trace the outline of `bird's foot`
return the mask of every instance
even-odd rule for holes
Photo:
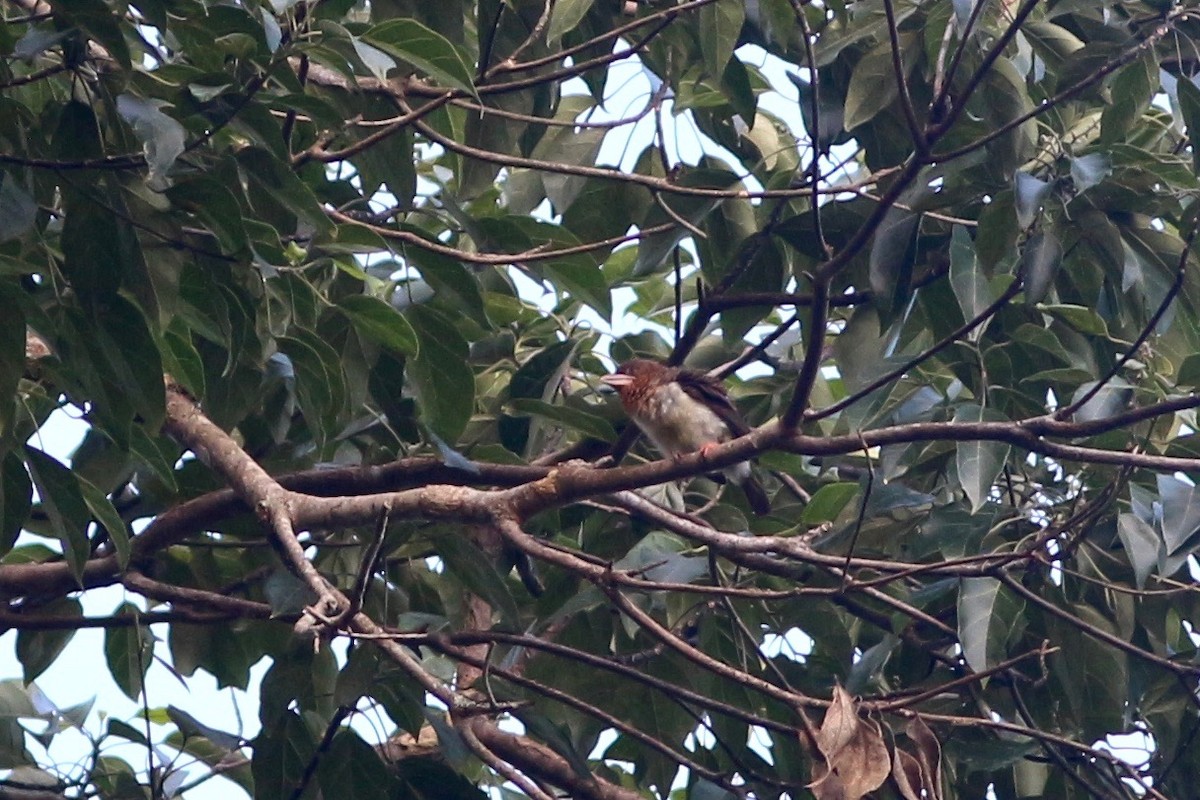
[[[707,460],[710,456],[712,452],[720,446],[720,443],[716,442],[710,442],[701,446],[698,451],[701,458]]]

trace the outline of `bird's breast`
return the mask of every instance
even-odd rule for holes
[[[723,442],[729,438],[728,428],[723,420],[706,405],[687,394],[677,383],[672,382],[658,387],[647,394],[635,418],[639,425],[660,451],[672,456],[695,451],[707,444]]]

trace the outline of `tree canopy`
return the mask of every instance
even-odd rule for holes
[[[234,784],[256,798],[847,798],[1190,797],[1200,779],[1198,636],[1200,264],[1194,252],[1200,165],[1200,12],[1190,0],[439,0],[3,0],[0,51],[0,618],[25,674],[0,686],[0,796],[156,798]],[[653,358],[720,376],[752,432],[701,453],[665,460],[642,440],[600,378],[631,357]],[[102,663],[143,712],[129,720],[53,705],[54,686],[34,684],[81,628],[104,628]],[[242,689],[266,658],[260,705],[235,725],[205,700],[165,708],[144,681],[152,663]],[[751,515],[744,495],[705,476],[751,457],[773,500],[770,515]],[[62,410],[88,429],[69,460],[45,452]],[[46,748],[67,729],[84,733],[87,753],[62,763]],[[122,587],[125,601],[110,609],[91,600],[101,587]]]

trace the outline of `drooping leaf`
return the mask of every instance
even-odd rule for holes
[[[513,624],[518,618],[516,602],[507,584],[493,562],[478,548],[457,531],[451,534],[438,536],[433,544],[439,555],[446,563],[447,569],[458,578],[464,589],[486,599],[508,624]]]
[[[91,517],[79,483],[73,474],[57,460],[32,446],[25,446],[26,463],[36,487],[41,506],[49,518],[53,530],[61,545],[68,564],[77,580],[81,580],[84,567],[91,549],[88,534]]]
[[[416,333],[419,345],[418,355],[408,362],[407,375],[417,393],[424,421],[442,440],[452,445],[456,443],[474,409],[474,375],[468,363],[468,345],[451,320],[428,306],[415,305],[406,310],[405,315]]]
[[[165,416],[165,394],[162,359],[145,315],[135,304],[119,295],[112,295],[94,311],[98,346],[106,363],[109,379],[130,403],[149,431],[154,432],[160,427]]]
[[[972,670],[979,672],[988,669],[1007,657],[1007,643],[1021,624],[1023,603],[1003,589],[999,581],[989,577],[962,578],[958,602],[958,632],[965,660]]]
[[[816,138],[818,150],[823,153],[828,152],[829,148],[844,135],[844,106],[841,100],[834,96],[834,92],[828,88],[824,89],[818,84],[815,90],[811,83],[789,72],[788,77],[797,89],[798,95],[798,104],[805,128],[810,138]],[[815,118],[813,108],[813,93],[817,93],[817,105]]]
[[[210,176],[199,175],[177,180],[165,193],[176,206],[195,215],[216,237],[223,251],[229,254],[239,254],[248,246],[248,238],[243,219],[243,211],[232,191]]]
[[[394,780],[375,749],[351,729],[343,729],[334,736],[327,755],[319,764],[317,778],[326,797],[336,796],[352,800],[385,800],[394,796],[393,787]]]
[[[177,158],[185,151],[186,131],[178,121],[160,110],[166,103],[126,93],[118,96],[116,103],[118,112],[131,126],[143,145],[143,150],[150,170],[149,177],[161,187],[166,185],[165,177]]]
[[[1157,565],[1160,549],[1163,545],[1162,540],[1153,527],[1132,513],[1121,513],[1118,517],[1117,531],[1133,568],[1136,582],[1139,589],[1144,587],[1146,580]]]
[[[36,222],[37,206],[33,199],[20,185],[12,174],[0,172],[0,208],[5,209],[5,214],[0,217],[0,242],[23,236]]]
[[[1018,225],[1023,229],[1027,229],[1034,221],[1051,189],[1050,183],[1023,172],[1018,172],[1014,179],[1014,196]]]
[[[977,259],[973,245],[965,228],[961,226],[954,226],[950,251],[950,280],[965,321],[969,321],[978,317],[990,304],[993,299],[990,285]],[[981,326],[972,331],[972,339],[978,339],[983,333],[985,328]]]
[[[306,330],[297,330],[294,336],[279,337],[278,342],[282,354],[286,356],[292,370],[296,397],[315,438],[320,441],[333,432],[333,418],[340,411],[344,397],[344,375],[337,352],[327,343],[313,333]]]
[[[1093,153],[1071,159],[1070,173],[1077,191],[1082,192],[1100,183],[1112,173],[1112,167],[1109,159],[1104,153]]]
[[[1062,261],[1062,246],[1054,230],[1050,228],[1038,231],[1026,242],[1021,256],[1022,272],[1024,279],[1026,300],[1030,303],[1039,303],[1044,300],[1053,284]]]
[[[1093,393],[1096,381],[1088,381],[1079,386],[1071,398],[1072,403],[1079,402],[1085,395],[1092,394],[1091,398],[1075,411],[1072,419],[1082,422],[1100,420],[1113,416],[1127,409],[1135,391],[1123,378],[1117,377],[1110,380]]]
[[[99,489],[84,478],[78,478],[84,501],[95,520],[105,529],[112,544],[119,563],[123,569],[127,564],[130,554],[130,533],[127,526],[107,496]]]
[[[916,254],[921,215],[917,212],[894,205],[884,216],[875,234],[871,247],[869,260],[870,285],[876,299],[876,305],[884,319],[890,320],[906,306],[911,295],[913,270]]]
[[[1177,87],[1177,93],[1181,115],[1189,131],[1200,131],[1200,90],[1191,79],[1178,80]],[[1200,148],[1192,148],[1193,169],[1200,174]]]
[[[28,629],[17,631],[16,656],[22,667],[25,684],[30,684],[51,666],[73,638],[77,631],[73,628],[40,630]],[[84,612],[80,603],[76,598],[60,598],[47,604],[40,609],[41,613],[67,618],[80,618]]]
[[[289,710],[276,724],[269,728],[265,727],[253,743],[253,755],[251,764],[256,794],[273,797],[293,797],[303,778],[305,768],[312,756],[317,744],[298,714]],[[308,790],[302,797],[311,798],[316,796],[318,785],[311,782]]]
[[[969,500],[972,514],[978,512],[988,500],[994,485],[1007,460],[1011,446],[1005,442],[978,440],[959,442],[955,450],[957,471],[960,483]],[[956,407],[954,422],[971,423],[985,421],[1007,422],[1007,418],[1001,413],[971,404]]]
[[[0,463],[0,556],[7,554],[13,547],[32,507],[33,486],[24,464],[15,453],[6,453]]]

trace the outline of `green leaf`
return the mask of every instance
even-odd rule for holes
[[[0,217],[0,242],[21,237],[35,225],[37,217],[37,204],[21,186],[13,175],[0,172],[0,207],[6,210]]]
[[[1037,309],[1062,321],[1075,330],[1086,335],[1107,337],[1108,332],[1106,323],[1094,309],[1083,306],[1064,304],[1038,304]]]
[[[869,258],[869,278],[876,305],[884,321],[889,321],[907,306],[911,291],[912,275],[916,257],[921,215],[909,209],[893,206],[885,214],[874,235]]]
[[[1200,90],[1190,78],[1185,77],[1177,81],[1177,92],[1181,114],[1189,132],[1200,131]],[[1200,148],[1192,147],[1193,170],[1200,175]]]
[[[285,216],[289,214],[307,223],[318,232],[323,232],[332,225],[311,188],[300,176],[274,154],[260,147],[246,147],[237,152],[237,162],[252,204],[258,213],[257,217],[247,219],[247,224],[252,221],[264,222],[275,227],[274,234],[292,233],[296,221]],[[248,224],[248,232],[254,231]]]
[[[132,766],[122,759],[110,756],[100,756],[96,761],[92,776],[100,796],[133,800],[144,796],[144,788]]]
[[[1155,95],[1159,90],[1159,62],[1150,52],[1146,54],[1121,68],[1111,80],[1111,92],[1112,102],[1103,109],[1101,123],[1101,141],[1105,143],[1123,141],[1144,113],[1148,110]],[[1186,82],[1188,78],[1184,77],[1179,82]]]
[[[551,43],[557,42],[564,34],[574,30],[583,19],[594,4],[595,0],[558,0],[552,9],[546,35],[547,41]]]
[[[1083,192],[1100,183],[1112,173],[1112,166],[1109,157],[1103,153],[1094,153],[1070,159],[1070,173],[1077,192]]]
[[[77,632],[74,627],[60,630],[19,630],[17,634],[16,655],[23,668],[23,679],[26,684],[33,682],[56,660]],[[40,607],[39,613],[66,618],[82,618],[83,612],[80,602],[74,598],[60,598]]]
[[[789,78],[798,91],[798,103],[805,130],[811,139],[815,136],[819,153],[827,153],[830,147],[844,135],[844,104],[832,91],[820,91],[817,98],[817,114],[814,120],[812,101],[813,89],[810,82],[788,73]],[[818,129],[814,131],[814,123]]]
[[[202,737],[217,746],[231,752],[241,747],[242,743],[241,737],[205,725],[183,710],[169,705],[167,711],[168,716],[185,738]]]
[[[1073,420],[1080,422],[1094,421],[1108,418],[1127,410],[1134,395],[1134,388],[1122,378],[1115,377],[1106,382],[1089,400],[1074,413]],[[1087,381],[1079,386],[1072,396],[1071,403],[1077,402],[1093,390],[1097,383],[1096,381]]]
[[[547,405],[554,399],[580,342],[573,340],[568,340],[547,346],[527,359],[514,374],[509,383],[508,394],[511,400],[531,399]],[[498,429],[501,443],[511,451],[520,455],[526,455],[530,445],[532,427],[529,420],[522,418],[503,417],[499,420]]]
[[[5,310],[0,316],[0,442],[5,441],[12,433],[18,385],[26,369],[25,351],[26,337],[26,321],[18,296],[19,289],[14,284],[5,280],[0,282],[0,306]],[[4,207],[0,197],[0,208]]]
[[[10,452],[4,455],[0,463],[0,557],[11,551],[29,515],[32,505],[33,486],[24,464],[15,453]]]
[[[442,255],[419,248],[410,248],[408,257],[420,272],[422,278],[433,288],[436,298],[485,328],[490,328],[491,324],[487,317],[478,278],[459,262]],[[401,293],[405,289],[401,286],[396,291]]]
[[[106,735],[122,738],[139,745],[149,747],[150,743],[143,731],[122,720],[114,718],[109,718],[106,722]]]
[[[416,333],[419,344],[418,355],[408,362],[406,373],[418,397],[424,422],[443,440],[451,446],[457,442],[474,410],[475,398],[474,373],[469,363],[469,349],[467,343],[451,320],[428,306],[414,305],[404,312]]]
[[[570,257],[563,257],[541,265],[540,270],[549,276],[556,285],[560,286],[576,298],[594,309],[607,321],[611,321],[613,309],[611,296],[608,285],[601,268],[584,255]]]
[[[979,316],[994,299],[987,277],[983,272],[970,237],[964,226],[956,225],[953,229],[950,251],[950,279],[952,287],[965,321],[969,321]],[[984,334],[985,326],[980,326],[973,331],[970,338],[975,342]]]
[[[959,441],[955,448],[956,466],[960,483],[970,502],[972,514],[978,512],[987,502],[993,487],[1006,462],[1011,447],[1008,443],[993,441]],[[971,423],[983,421],[993,421],[1008,422],[1007,417],[997,412],[974,405],[963,405],[956,408],[954,422]]]
[[[345,399],[345,379],[339,355],[333,348],[314,333],[303,329],[296,329],[293,336],[282,336],[277,340],[281,351],[289,358],[294,370],[296,396],[314,437],[320,442],[333,433],[334,418],[342,409]]]
[[[1193,353],[1186,356],[1180,365],[1176,373],[1175,380],[1177,386],[1191,386],[1195,387],[1200,386],[1200,353]]]
[[[75,475],[54,458],[27,444],[25,448],[26,460],[43,509],[49,518],[53,530],[61,545],[68,564],[77,581],[82,581],[83,570],[90,553],[90,544],[87,531],[92,518]]]
[[[442,84],[475,94],[473,74],[469,58],[456,46],[440,34],[413,19],[391,19],[368,30],[361,38],[391,55],[404,60]]]
[[[1125,512],[1118,515],[1117,532],[1124,547],[1134,572],[1137,588],[1143,588],[1146,580],[1153,572],[1158,563],[1159,552],[1165,543],[1151,525],[1132,513]]]
[[[1050,183],[1023,172],[1018,172],[1014,179],[1014,193],[1016,213],[1019,227],[1025,229],[1031,225],[1039,212],[1051,188]]]
[[[447,571],[458,579],[464,589],[485,599],[499,614],[505,625],[516,626],[519,620],[519,612],[508,583],[496,568],[495,559],[489,557],[466,537],[460,528],[434,537],[434,547],[440,557],[445,561]]]
[[[804,509],[801,520],[806,525],[812,526],[825,522],[831,522],[839,516],[849,503],[860,491],[859,483],[852,482],[838,482],[823,486],[814,494]]]
[[[732,56],[745,19],[745,6],[742,0],[718,0],[702,7],[699,14],[699,33],[700,49],[706,69],[710,76],[720,76]]]
[[[674,215],[669,214],[656,203],[650,206],[642,227],[649,227],[675,222],[675,217],[683,218],[694,224],[701,224],[718,204],[710,198],[687,195],[674,197],[664,195],[662,201],[668,205]],[[648,236],[639,242],[637,259],[633,272],[635,276],[642,277],[657,271],[681,241],[691,235],[687,229],[675,223],[670,230]],[[688,187],[727,189],[739,183],[738,175],[726,170],[706,169],[685,170],[679,178],[680,184]]]
[[[515,414],[538,416],[601,440],[611,442],[616,440],[616,434],[611,424],[604,418],[566,405],[557,405],[531,398],[513,399],[507,406]]]
[[[843,125],[848,132],[869,121],[899,98],[899,89],[894,67],[891,43],[885,38],[855,64],[846,93]]]
[[[69,197],[67,216],[63,223],[60,243],[64,259],[63,270],[74,288],[86,300],[109,296],[116,292],[136,256],[132,251],[128,227],[105,204]]]
[[[1200,491],[1194,485],[1169,475],[1158,475],[1156,478],[1160,501],[1162,505],[1162,530],[1167,556],[1178,553],[1191,543],[1192,539],[1200,529]]]
[[[178,121],[159,110],[168,104],[164,101],[123,93],[116,98],[116,107],[121,117],[130,124],[138,138],[142,141],[151,183],[157,179],[161,187],[165,187],[165,175],[185,149],[186,131]]]
[[[243,220],[244,212],[234,195],[226,185],[206,175],[196,175],[177,182],[164,193],[174,205],[194,215],[216,238],[222,252],[232,255],[242,253],[248,245],[248,238]]]
[[[0,719],[16,719],[21,717],[32,718],[40,716],[30,697],[30,690],[18,679],[5,679],[0,682]]]
[[[109,377],[142,418],[142,422],[150,432],[157,432],[165,417],[165,391],[162,360],[155,340],[140,309],[130,301],[119,295],[111,295],[95,312],[93,320],[97,333],[97,341],[109,370]]]
[[[363,337],[370,341],[376,342],[395,352],[415,357],[418,353],[418,341],[416,333],[406,319],[388,304],[375,297],[367,295],[351,295],[341,299],[338,303],[338,309],[348,318]]]
[[[264,727],[253,743],[253,754],[251,764],[256,797],[293,798],[316,748],[316,742],[296,711],[287,711],[275,726]],[[308,790],[300,797],[309,800],[317,795],[317,782],[310,782]]]
[[[886,665],[900,644],[900,638],[892,634],[886,634],[881,641],[864,651],[861,658],[857,659],[851,668],[846,681],[846,690],[856,695],[867,691],[875,681],[880,672]]]
[[[109,670],[118,687],[132,700],[138,701],[144,688],[143,681],[153,657],[154,637],[149,628],[139,624],[110,627],[106,632],[104,649]],[[140,616],[141,610],[130,603],[123,603],[113,615],[119,618]]]
[[[1021,256],[1022,273],[1024,278],[1026,302],[1031,303],[1040,303],[1046,296],[1055,279],[1062,262],[1062,246],[1054,228],[1047,228],[1031,236],[1024,246]]]
[[[965,660],[972,671],[983,672],[1007,657],[1007,643],[1015,630],[1021,623],[1022,603],[1003,590],[999,580],[988,577],[962,579],[958,602],[958,633]]]
[[[393,779],[376,750],[351,729],[342,729],[335,735],[327,753],[321,759],[318,766],[317,777],[325,797],[336,797],[348,800],[386,800],[394,796],[392,789]]]
[[[130,533],[127,526],[105,493],[82,477],[78,477],[79,484],[85,502],[93,517],[107,532],[122,570],[127,566],[130,554]]]
[[[321,235],[314,238],[313,246],[322,252],[334,254],[367,254],[386,253],[390,249],[387,243],[379,233],[363,225],[348,223],[334,226]]]

